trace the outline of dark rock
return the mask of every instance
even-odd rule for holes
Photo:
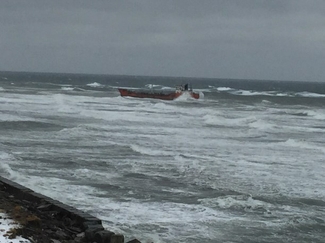
[[[66,226],[71,226],[72,224],[72,220],[70,218],[66,217],[64,218],[63,219],[63,224]]]
[[[78,233],[76,234],[83,232],[82,229],[81,229],[77,227],[70,226],[68,229],[73,232]]]
[[[95,235],[96,232],[103,231],[104,229],[102,225],[92,225],[94,226],[89,226],[85,231],[85,236],[88,241],[90,241],[94,239]]]
[[[141,243],[139,240],[135,239],[132,240],[127,242],[128,243]]]
[[[83,229],[89,229],[87,228],[102,226],[101,221],[100,223],[97,221],[90,221],[86,220],[88,221],[83,222],[82,227],[83,225]]]
[[[33,191],[16,183],[10,181],[0,176],[0,208],[16,221],[23,226],[17,230],[16,235],[20,235],[34,243],[90,243],[94,242],[99,243],[124,243],[124,237],[113,232],[108,231],[103,228],[101,220],[87,213],[81,211]],[[133,243],[139,243],[138,240]]]
[[[50,209],[52,205],[50,204],[45,204],[38,206],[37,209],[42,210],[50,210]]]
[[[110,243],[124,243],[124,236],[120,234],[115,234],[111,236]]]
[[[62,230],[59,230],[54,233],[55,238],[62,240],[69,239],[69,235]]]
[[[112,242],[109,240],[111,240],[111,236],[115,234],[114,233],[110,231],[104,230],[103,231],[99,231],[95,233],[94,237],[94,241],[98,243],[108,243]]]
[[[60,241],[55,239],[51,239],[51,243],[63,243]]]

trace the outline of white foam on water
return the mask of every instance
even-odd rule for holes
[[[174,90],[174,88],[166,86],[161,87],[162,90]]]
[[[313,118],[321,120],[325,120],[325,113],[324,109],[320,109],[318,110],[308,110],[304,111],[309,115],[307,116],[312,116]]]
[[[243,90],[239,92],[241,92],[241,95],[248,96],[254,96],[261,95],[268,96],[272,96],[274,95],[267,92],[264,92],[250,91]]]
[[[321,94],[309,92],[298,92],[297,94],[298,96],[307,97],[318,98],[325,97],[325,94]]]
[[[103,87],[103,85],[99,83],[95,82],[94,83],[90,83],[86,85],[88,86],[93,87]]]
[[[229,208],[248,210],[246,211],[259,210],[269,211],[276,206],[274,206],[274,205],[255,199],[250,195],[229,195],[227,196],[223,196],[216,198],[210,198],[200,199],[199,201],[204,205],[211,207],[217,207],[225,209],[231,209]]]
[[[199,93],[199,100],[205,99],[203,98],[205,97],[203,92],[201,90]]]
[[[83,180],[95,182],[105,182],[115,179],[113,178],[118,178],[119,176],[117,173],[109,172],[108,171],[96,170],[93,169],[91,170],[87,168],[79,168],[81,169],[76,169],[68,173],[70,176],[79,180]]]
[[[98,197],[93,195],[100,195],[102,192],[88,186],[68,184],[66,180],[54,178],[35,176],[30,176],[27,181],[18,180],[17,182],[22,184],[40,193],[85,211],[89,212],[104,221],[103,225],[116,233],[128,233],[131,228],[135,238],[145,241],[156,239],[159,242],[169,242],[170,239],[176,240],[180,240],[182,236],[186,237],[191,234],[207,238],[206,233],[197,227],[197,220],[207,224],[216,220],[219,221],[228,220],[226,215],[215,210],[198,205],[191,205],[176,203],[162,203],[137,201],[131,198],[127,201],[118,202],[106,197]],[[84,174],[93,173],[87,169],[81,169],[77,171]],[[211,239],[216,238],[217,232],[210,234]],[[132,235],[126,234],[127,237],[132,238]],[[96,206],[92,203],[96,201]]]
[[[176,113],[177,109],[178,108],[169,105],[165,103],[161,102],[153,104],[153,110],[157,110],[157,108],[159,112],[164,111],[175,111]],[[146,107],[145,108],[146,110]]]
[[[69,184],[69,181],[65,179],[53,177],[46,177],[34,175],[29,175],[28,177],[22,175],[18,178],[10,177],[8,178],[35,191],[44,195],[60,201],[64,203],[69,205],[74,206],[82,210],[87,204],[96,199],[92,195],[97,193],[99,191],[96,189],[88,186],[80,185]]]
[[[179,119],[174,119],[182,116],[186,116],[191,114],[191,110],[181,109],[180,108],[181,112],[177,112],[177,108],[167,105],[163,103],[153,104],[149,102],[143,103],[131,103],[134,104],[140,104],[134,107],[123,106],[115,107],[115,105],[109,109],[104,110],[88,109],[83,109],[80,111],[80,115],[91,118],[101,119],[107,121],[114,121],[119,122],[120,126],[124,124],[131,126],[140,126],[140,130],[142,124],[145,128],[149,124],[155,124],[156,127],[158,123],[162,126],[168,126],[172,123],[176,126],[182,121]],[[168,113],[168,116],[161,117],[164,113]]]
[[[204,116],[203,117],[204,123],[208,125],[231,126],[241,127],[246,126],[257,121],[257,118],[253,116],[248,117],[234,118],[226,118],[222,116],[219,115],[221,114],[217,114],[211,115],[213,114],[209,114]]]
[[[174,102],[179,102],[194,101],[198,101],[198,100],[194,98],[189,94],[191,93],[185,92],[184,93],[175,99]]]
[[[60,86],[65,87],[71,87],[73,85],[69,84],[60,84]],[[55,83],[54,85],[56,85]]]
[[[275,97],[276,96],[281,97],[285,97],[285,96],[289,97],[293,97],[293,95],[288,93],[276,93]]]
[[[228,92],[234,95],[237,95],[250,96],[262,95],[262,93],[261,92],[257,92],[245,90],[231,90]]]
[[[147,84],[144,86],[150,89],[159,88],[157,87],[162,88],[162,86],[160,85],[151,84]],[[164,87],[167,88],[169,87]]]
[[[191,107],[185,107],[179,106],[179,103],[183,103],[182,101],[178,103],[179,102],[171,102],[167,101],[167,102],[162,101],[153,104],[149,103],[149,104],[146,103],[141,106],[136,107],[138,111],[144,111],[158,113],[160,114],[160,119],[161,119],[165,118],[161,115],[167,114],[168,116],[172,115],[178,119],[173,123],[176,123],[179,119],[180,118],[184,118],[186,122],[189,118],[199,118],[211,112],[211,109],[208,109],[204,108],[198,109]],[[186,103],[191,103],[191,101],[195,102],[201,102],[197,100],[185,100]]]
[[[230,94],[246,96],[276,96],[281,97],[285,96],[289,97],[293,97],[294,95],[288,93],[284,93],[271,91],[261,91],[243,90],[230,89],[226,90],[222,90],[230,93]]]
[[[271,104],[273,102],[266,100],[262,100],[262,103],[267,104]]]
[[[292,138],[288,139],[284,142],[278,142],[277,145],[284,146],[293,147],[303,149],[315,150],[319,150],[325,153],[325,148],[322,146],[318,146],[311,143],[306,140],[301,140],[291,139]]]
[[[0,88],[0,92],[5,91],[5,89],[1,87]]]
[[[158,150],[153,149],[149,147],[145,147],[133,144],[129,146],[131,147],[130,148],[136,152],[146,155],[155,156],[159,155],[166,156],[175,156],[175,153],[170,151]]]
[[[129,121],[130,123],[135,122],[145,121],[146,119],[146,117],[142,116],[135,111],[124,112],[118,111],[107,111],[89,110],[85,110],[85,109],[81,111],[80,114],[81,115],[85,117],[100,119],[108,121]]]
[[[299,133],[300,132],[304,132],[317,133],[321,134],[325,133],[324,128],[322,127],[311,127],[299,126],[295,125],[297,126],[280,126],[284,129],[288,131],[291,131]]]
[[[220,91],[228,91],[233,90],[233,88],[227,87],[218,87],[217,90]]]
[[[114,230],[122,229],[123,232],[130,228],[134,230],[134,237],[141,241],[146,242],[154,237],[162,242],[182,241],[182,236],[195,235],[199,238],[201,237],[206,239],[207,235],[205,231],[197,227],[198,222],[209,224],[211,222],[223,222],[229,220],[228,215],[216,210],[200,205],[191,205],[179,203],[174,203],[168,202],[164,203],[148,202],[143,202],[134,200],[127,202],[115,202],[108,199],[100,199],[101,208],[98,209],[99,212],[96,216],[104,220],[104,225],[112,229],[112,224],[107,222],[119,222],[119,224],[113,226]],[[220,232],[216,231],[214,233],[210,232],[211,239],[216,239]],[[148,228],[149,224],[152,226]]]
[[[203,98],[204,97],[204,93],[209,93],[214,92],[210,89],[198,88],[194,88],[196,89],[192,91],[197,92],[198,92],[203,94]]]
[[[269,123],[262,119],[259,119],[249,124],[249,127],[261,130],[271,130],[275,128],[275,125]]]
[[[66,91],[72,91],[75,89],[72,87],[61,87],[61,90]]]
[[[3,113],[0,112],[0,121],[36,121],[36,119],[30,117],[19,115],[15,115],[11,114]]]
[[[14,162],[18,162],[15,160],[17,160],[14,156],[5,152],[0,151],[0,162],[1,160],[0,167],[0,175],[7,178],[20,179],[21,175],[17,172],[11,168],[10,164]]]
[[[206,160],[204,161],[215,160],[216,158],[217,157],[213,154],[209,155],[209,151],[204,152],[205,150],[201,150],[203,151],[203,153],[199,154],[200,153],[195,153],[196,151],[194,150],[190,150],[192,151],[185,151],[188,153],[183,154],[179,154],[175,156],[174,157],[175,160],[179,162],[182,162],[195,159],[198,160]]]
[[[204,239],[208,242],[213,242],[219,239],[220,234],[241,225],[249,225],[247,229],[254,231],[255,227],[273,226],[286,227],[282,222],[291,222],[295,213],[309,215],[303,207],[301,213],[291,206],[286,209],[278,205],[255,199],[254,195],[270,196],[275,198],[284,195],[290,198],[318,198],[324,201],[324,170],[321,127],[325,117],[323,109],[309,109],[304,106],[283,106],[267,102],[255,106],[243,104],[233,106],[231,102],[215,106],[212,103],[188,100],[181,102],[160,101],[118,97],[98,97],[48,93],[43,95],[12,94],[4,92],[0,99],[2,111],[0,119],[5,118],[7,113],[9,119],[52,119],[66,127],[60,131],[42,133],[38,131],[29,131],[20,138],[17,134],[1,136],[6,152],[0,153],[0,174],[43,194],[91,213],[104,220],[108,228],[128,236],[156,242],[187,242],[192,239]],[[145,189],[141,190],[135,185],[129,185],[126,179],[122,182],[129,192],[115,200],[107,190],[102,190],[90,184],[111,185],[118,185],[124,173],[141,173],[146,179],[155,176],[171,179],[177,183],[189,185],[182,187],[164,185],[160,192],[170,192],[177,200],[206,191],[213,194],[223,190],[238,192],[249,196],[227,196],[201,199],[200,205],[175,203],[164,198],[160,201],[152,197],[142,200],[135,200],[140,193],[149,194]],[[38,158],[45,159],[50,155],[62,159],[72,156],[80,158],[81,163],[71,170],[54,163],[38,163]],[[279,221],[266,217],[269,211],[279,217]],[[63,143],[71,143],[72,149],[59,146]],[[303,111],[307,116],[291,115]],[[237,218],[238,211],[246,214]],[[39,146],[27,145],[29,141]],[[314,127],[319,130],[306,129]],[[264,219],[259,217],[261,211]],[[13,150],[11,155],[7,150]]]
[[[302,214],[297,214],[290,216],[285,222],[287,226],[292,227],[299,228],[303,225],[310,227],[321,224],[319,222],[324,220],[319,215],[315,215],[311,217],[310,215]],[[323,236],[321,236],[318,242],[322,242],[324,240]]]
[[[55,94],[50,96],[52,103],[52,105],[51,105],[53,109],[51,112],[56,111],[60,113],[64,113],[77,114],[80,112],[80,108],[75,104],[77,103],[79,99],[84,99],[81,97],[72,97],[71,99],[71,96],[63,94]]]
[[[44,96],[42,95],[21,94],[14,94],[8,93],[10,94],[5,93],[5,95],[1,97],[0,98],[5,104],[18,105],[26,107],[29,107],[29,105],[34,104],[47,105],[52,103],[47,99],[48,95],[48,94]]]
[[[83,126],[78,126],[76,127],[68,128],[64,128],[58,131],[58,136],[63,136],[61,135],[65,136],[63,135],[72,136],[70,137],[78,136],[84,134],[84,130]]]

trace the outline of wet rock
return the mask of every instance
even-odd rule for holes
[[[71,226],[67,228],[69,229],[69,230],[77,234],[83,232],[81,228],[72,226]]]
[[[124,236],[120,234],[115,234],[111,236],[110,243],[124,243]]]
[[[37,209],[46,211],[51,209],[51,204],[43,204],[45,205],[41,205],[37,207]]]
[[[128,243],[141,243],[139,240],[135,239],[132,240],[127,242]]]
[[[53,243],[63,243],[60,241],[55,239],[51,239],[50,242]]]
[[[113,232],[105,230],[101,230],[103,231],[99,231],[95,233],[94,237],[94,241],[98,243],[111,243],[111,236],[115,235],[114,234]]]
[[[70,238],[68,234],[62,230],[59,230],[55,232],[54,235],[56,239],[58,239],[63,240],[68,239]]]
[[[15,219],[22,227],[11,233],[11,237],[15,237],[16,235],[20,235],[27,239],[32,243],[116,243],[124,243],[124,239],[123,235],[115,234],[103,228],[101,220],[89,214],[80,211],[76,209],[34,192],[17,184],[5,179],[0,176],[0,209]],[[131,242],[132,243],[139,243],[139,241]]]

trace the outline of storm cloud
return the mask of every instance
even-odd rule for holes
[[[131,1],[123,0],[100,1],[78,0],[57,0],[53,1],[35,0],[1,0],[0,5],[0,71],[22,71],[137,75],[201,77],[225,78],[317,81],[325,81],[324,59],[325,55],[325,2],[321,0],[214,0],[135,0]]]

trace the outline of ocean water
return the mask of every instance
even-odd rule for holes
[[[17,182],[38,192],[90,213],[102,220],[105,228],[125,235],[126,241],[136,238],[144,242],[212,243],[217,242],[325,242],[325,145],[325,84],[308,82],[210,79],[69,74],[49,74],[0,72],[0,175]],[[116,87],[168,89],[185,82],[191,82],[194,89],[202,95],[197,101],[184,96],[172,101],[120,97]]]

